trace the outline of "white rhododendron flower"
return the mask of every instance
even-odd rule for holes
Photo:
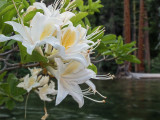
[[[56,70],[55,71],[52,67],[48,67],[48,70],[57,78],[58,82],[58,91],[56,101],[56,105],[58,105],[68,94],[72,96],[74,100],[78,102],[80,108],[81,107],[82,107],[84,103],[84,99],[83,97],[85,96],[82,91],[79,85],[80,84],[87,82],[88,85],[91,85],[91,89],[92,88],[96,89],[95,88],[94,84],[91,84],[91,81],[89,81],[90,78],[95,77],[95,73],[91,70],[84,67],[81,63],[76,61],[72,61],[66,64],[65,64],[61,61],[62,60],[57,58],[56,60],[55,58],[57,65],[58,69]]]
[[[26,90],[28,91],[26,92],[30,92],[32,89],[37,87],[41,85],[40,84],[37,80],[37,76],[36,75],[29,77],[29,74],[24,77],[24,81],[18,84],[17,87],[20,87]]]
[[[43,69],[39,68],[32,68],[34,69],[29,69],[31,73],[31,75],[30,77],[28,73],[24,78],[20,79],[23,81],[16,86],[19,87],[23,88],[29,92],[34,88],[40,87],[43,86],[49,82],[49,77],[47,76],[38,76],[38,73]]]
[[[25,26],[21,24],[11,21],[5,22],[13,27],[14,31],[20,33],[14,36],[8,37],[3,36],[5,35],[0,35],[0,41],[6,41],[12,39],[22,42],[22,45],[26,47],[27,49],[28,54],[32,54],[33,49],[37,46],[40,46],[46,43],[53,45],[55,47],[56,47],[55,42],[56,44],[57,40],[54,36],[51,35],[56,31],[58,31],[60,30],[59,25],[63,24],[62,23],[62,21],[56,18],[51,18],[44,15],[38,12],[34,17],[31,22],[30,25],[30,27]]]
[[[52,101],[52,99],[47,96],[48,94],[52,95],[56,95],[57,94],[57,90],[55,90],[55,84],[52,80],[51,82],[48,86],[48,84],[46,84],[42,87],[38,88],[39,92],[38,90],[37,92],[39,95],[41,99],[41,100],[46,101]]]
[[[33,3],[33,6],[30,6],[27,10],[28,12],[35,9],[42,9],[44,11],[44,15],[51,17],[55,17],[62,20],[63,21],[63,25],[65,25],[71,22],[68,21],[74,16],[75,16],[75,14],[71,12],[67,11],[62,13],[60,13],[60,9],[64,6],[62,4],[58,7],[58,4],[57,3],[53,4],[53,5],[49,5],[47,8],[46,5],[42,2],[37,2]],[[57,4],[56,6],[55,4],[56,4]]]
[[[62,57],[65,60],[75,60],[80,62],[84,65],[87,66],[89,65],[87,61],[90,61],[86,59],[86,55],[84,56],[83,52],[87,54],[88,49],[91,47],[89,44],[95,44],[95,43],[91,41],[86,39],[86,36],[87,30],[81,27],[82,26],[74,27],[73,24],[69,24],[69,26],[63,29],[62,28],[61,38],[57,40],[60,40],[58,41],[57,42],[58,46],[57,48],[62,51],[64,50],[64,54],[60,54],[57,50],[57,53],[52,51],[55,51],[55,49],[51,49],[46,48],[46,53],[51,54],[48,58],[49,59],[53,59],[58,56]],[[65,47],[65,51],[64,49]],[[81,30],[83,31],[80,31]]]

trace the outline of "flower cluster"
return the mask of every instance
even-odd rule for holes
[[[63,0],[57,0],[54,4],[47,7],[43,2],[36,2],[31,6],[29,6],[26,12],[26,16],[31,11],[40,9],[43,10],[43,13],[37,12],[31,21],[29,21],[29,26],[25,26],[21,17],[21,23],[19,23],[12,21],[7,21],[6,23],[12,26],[14,30],[17,34],[9,37],[0,34],[0,42],[2,42],[13,39],[22,43],[22,45],[26,47],[28,54],[32,55],[33,50],[37,51],[43,56],[47,58],[48,64],[44,67],[47,71],[48,75],[54,76],[57,80],[57,90],[55,90],[55,83],[49,79],[49,76],[43,76],[38,74],[43,70],[39,68],[30,69],[31,73],[31,77],[29,74],[22,78],[22,82],[17,86],[24,88],[29,92],[34,89],[39,95],[42,100],[47,101],[53,100],[47,96],[48,94],[52,95],[56,95],[56,105],[58,105],[67,95],[71,95],[75,101],[79,104],[79,107],[82,107],[84,103],[84,97],[93,101],[102,103],[105,102],[104,100],[100,101],[95,100],[87,96],[96,93],[105,98],[107,98],[102,95],[97,91],[95,85],[89,80],[96,77],[96,73],[87,67],[91,64],[90,55],[95,48],[99,44],[100,40],[93,42],[92,40],[97,34],[101,34],[104,30],[99,30],[99,28],[89,35],[87,35],[87,28],[83,28],[80,24],[76,26],[69,20],[75,15],[68,7],[71,3],[65,8],[65,12],[61,12],[61,8],[65,5]],[[90,87],[82,91],[79,85],[85,83]]]

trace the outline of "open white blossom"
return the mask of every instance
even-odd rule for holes
[[[48,84],[49,80],[49,77],[47,76],[37,76],[38,72],[42,71],[41,70],[40,68],[35,68],[31,69],[28,69],[31,71],[31,75],[30,77],[28,73],[25,77],[21,79],[23,81],[16,86],[19,87],[20,87],[26,90],[28,91],[26,92],[29,92],[34,88],[40,87],[46,85],[44,84]]]
[[[91,41],[86,39],[87,30],[83,28],[80,26],[74,27],[73,24],[69,24],[69,26],[63,29],[62,28],[61,38],[57,40],[58,48],[56,48],[62,51],[64,50],[64,52],[65,53],[61,54],[57,51],[54,49],[49,48],[51,49],[46,48],[46,53],[51,54],[48,58],[49,59],[53,59],[58,56],[59,56],[65,60],[75,60],[80,62],[84,65],[87,66],[89,65],[88,58],[86,60],[86,55],[82,54],[85,53],[87,54],[88,49],[92,46],[89,45],[89,43],[93,44],[95,43]],[[65,47],[65,51],[64,49]]]
[[[18,32],[19,34],[9,37],[3,36],[5,35],[0,35],[0,42],[6,41],[12,39],[22,42],[22,45],[26,47],[27,49],[28,54],[32,54],[33,49],[37,46],[40,46],[46,43],[50,44],[56,48],[56,44],[57,40],[53,35],[55,31],[59,31],[60,30],[59,25],[63,24],[61,23],[63,22],[59,19],[53,17],[49,17],[42,14],[38,12],[33,18],[30,24],[30,27],[25,26],[22,24],[17,23],[12,21],[7,21],[6,23],[11,25],[13,27],[14,31]]]
[[[37,87],[41,85],[40,84],[37,80],[37,76],[36,75],[29,77],[29,74],[24,77],[24,81],[18,84],[17,87],[20,87],[26,90],[28,91],[26,92],[30,92],[32,89]]]
[[[60,60],[62,59],[57,58],[55,59],[57,64],[58,68],[59,69],[55,70],[51,67],[48,67],[48,70],[57,78],[58,82],[58,91],[56,101],[56,105],[58,105],[68,94],[72,96],[74,100],[78,102],[80,108],[81,107],[82,107],[84,103],[84,99],[83,97],[85,96],[82,91],[79,85],[80,84],[87,82],[87,83],[91,88],[95,89],[95,88],[94,84],[90,81],[89,80],[90,78],[95,77],[95,73],[91,70],[84,67],[84,65],[79,62],[75,61],[72,61],[67,64],[65,64]]]
[[[51,82],[48,86],[48,84],[46,84],[42,87],[38,88],[39,92],[38,90],[37,92],[39,95],[41,99],[41,100],[46,101],[52,101],[52,99],[47,96],[48,94],[52,95],[56,95],[57,94],[57,90],[55,90],[55,84],[52,80]]]
[[[49,5],[47,8],[46,5],[42,2],[37,2],[33,3],[33,6],[30,6],[27,11],[29,12],[30,11],[34,9],[42,9],[44,11],[44,15],[51,17],[55,17],[62,20],[64,26],[65,25],[67,24],[71,22],[68,21],[74,16],[75,16],[75,14],[71,12],[67,11],[62,13],[60,13],[60,10],[63,6],[62,2],[64,1],[62,1],[58,3],[58,1],[54,1],[56,2],[52,5]]]

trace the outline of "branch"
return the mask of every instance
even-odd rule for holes
[[[0,56],[4,56],[13,52],[14,52],[18,50],[18,46],[16,46],[16,47],[6,52],[2,53],[0,53]]]
[[[12,67],[8,67],[7,69],[7,65],[6,63],[2,70],[0,70],[0,74],[6,71],[10,70],[19,69],[17,68],[22,68],[35,67],[41,65],[39,63],[27,64],[15,63],[17,64],[13,64]]]
[[[115,60],[119,57],[113,58],[108,58],[108,56],[103,56],[103,58],[99,60],[93,61],[91,62],[96,63],[98,63],[104,61],[108,62],[109,61]]]

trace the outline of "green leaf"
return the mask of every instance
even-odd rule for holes
[[[119,59],[119,60],[128,61],[134,63],[140,64],[141,62],[140,61],[136,56],[132,55],[128,55],[124,56],[120,58]]]
[[[23,3],[26,9],[27,8],[29,7],[29,3],[25,0],[23,0]]]
[[[91,25],[87,17],[85,17],[85,25],[91,26]]]
[[[88,68],[89,69],[93,70],[97,75],[97,67],[93,64],[91,65],[89,65]]]
[[[104,52],[103,51],[102,55],[112,55],[114,53],[112,51],[108,50]]]
[[[23,43],[18,42],[19,47],[20,49],[21,61],[22,63],[35,62],[40,62],[47,63],[47,59],[40,54],[40,53],[35,50],[32,52],[32,55],[29,55],[26,50],[26,48],[21,44]]]
[[[13,30],[12,26],[5,23],[7,21],[11,21],[13,18],[14,17],[18,14],[17,13],[15,9],[15,8],[10,11],[4,14],[6,15],[3,15],[2,28],[2,33],[5,34],[11,34],[9,33],[13,32]]]
[[[12,4],[10,5],[9,5],[6,7],[1,11],[0,12],[0,16],[4,15],[5,14],[13,9],[14,9],[14,5]]]
[[[7,97],[0,96],[0,105],[4,104],[8,99]]]
[[[3,79],[7,72],[4,72],[0,74],[0,82],[4,80]]]
[[[85,8],[83,0],[76,0],[76,8],[77,6],[80,10],[81,11],[83,12],[84,10],[84,6]]]
[[[135,46],[136,42],[134,40],[133,42],[125,44],[124,46],[127,47],[131,48],[131,47]]]
[[[107,45],[103,45],[105,44],[101,42],[97,49],[96,49],[99,53],[103,53],[104,52],[109,49],[105,46]]]
[[[13,98],[15,101],[22,102],[24,101],[24,99],[22,95],[18,95],[20,96],[13,96]]]
[[[64,4],[63,8],[66,8],[68,5],[70,1],[71,0],[65,0],[65,4]]]
[[[0,12],[1,11],[7,7],[8,6],[14,3],[10,2],[6,2],[6,4],[2,4],[0,8]]]
[[[1,0],[0,3],[0,8],[5,4],[7,3],[7,0]]]
[[[36,0],[29,0],[31,4],[32,6],[35,1],[36,3]]]
[[[73,24],[74,25],[75,25],[79,22],[85,17],[89,14],[86,12],[81,12],[77,14],[70,19]]]
[[[12,40],[10,40],[7,45],[8,46],[10,46],[17,42],[18,41]]]
[[[102,42],[105,44],[108,44],[115,43],[117,38],[116,35],[112,34],[108,34],[110,35],[106,35],[102,38]]]
[[[12,110],[14,108],[15,104],[15,102],[13,100],[9,99],[9,100],[4,103],[6,103],[6,107],[10,110]]]
[[[9,74],[7,80],[7,82],[9,86],[9,94],[11,95],[15,93],[17,86],[16,88],[17,83],[16,85],[18,79],[16,77],[14,74]]]
[[[1,92],[2,92],[1,95],[3,92],[4,95],[9,96],[10,95],[10,91],[9,86],[7,83],[2,83],[4,84],[0,84]]]
[[[39,9],[31,11],[25,15],[23,20],[25,21],[23,22],[27,22],[31,20],[32,20],[32,18],[37,14],[35,13],[39,12],[43,13],[43,10]]]

